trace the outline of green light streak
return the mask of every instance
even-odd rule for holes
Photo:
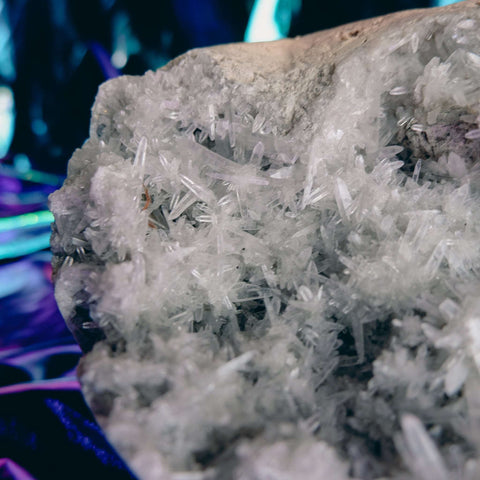
[[[252,10],[245,34],[245,42],[255,42],[276,40],[284,38],[275,17],[275,14],[278,7],[279,0],[256,0],[252,8]]]
[[[437,1],[435,6],[446,6],[455,3],[457,3],[462,0],[437,0]]]
[[[24,214],[12,217],[0,218],[0,233],[8,231],[17,229],[32,228],[38,228],[51,225],[50,224],[55,220],[51,212],[47,210]]]
[[[0,245],[0,260],[19,257],[30,254],[49,247],[50,243],[50,233],[45,233],[31,238],[15,240],[6,244]]]
[[[30,170],[26,172],[21,172],[14,168],[6,165],[0,165],[0,174],[10,177],[17,178],[21,180],[37,183],[54,186],[61,186],[64,180],[64,177],[57,175],[47,173],[34,170]]]

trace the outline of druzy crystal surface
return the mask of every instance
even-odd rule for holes
[[[102,85],[93,108],[90,137],[73,155],[64,187],[50,197],[55,219],[52,238],[58,306],[86,354],[78,370],[84,394],[111,441],[141,479],[236,479],[258,480],[375,478],[435,480],[480,478],[480,278],[480,5],[468,1],[443,9],[403,13],[297,39],[257,45],[235,45],[189,52],[164,68],[140,77],[121,77]]]

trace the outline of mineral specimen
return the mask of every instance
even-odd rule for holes
[[[90,137],[72,157],[64,187],[50,197],[55,217],[52,239],[58,305],[86,354],[78,370],[83,392],[110,440],[141,479],[245,479],[252,480],[377,478],[480,479],[480,166],[480,2],[466,1],[447,8],[405,12],[300,38],[259,45],[232,45],[191,51],[160,70],[137,77],[124,76],[102,85],[93,108]]]

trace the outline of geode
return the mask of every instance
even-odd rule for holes
[[[140,77],[124,76],[101,85],[93,110],[89,140],[71,157],[64,186],[50,197],[54,218],[52,241],[58,306],[85,353],[78,370],[84,395],[109,439],[141,479],[376,479],[480,479],[480,239],[480,2],[470,0],[442,9],[404,12],[303,37],[271,43],[230,45],[191,51],[159,70]]]

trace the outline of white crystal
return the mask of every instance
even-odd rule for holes
[[[408,462],[412,462],[410,466],[419,479],[426,480],[434,478],[438,480],[448,480],[450,476],[442,459],[438,450],[426,431],[421,422],[416,416],[409,414],[405,414],[402,418],[401,422],[406,446],[405,459]]]

